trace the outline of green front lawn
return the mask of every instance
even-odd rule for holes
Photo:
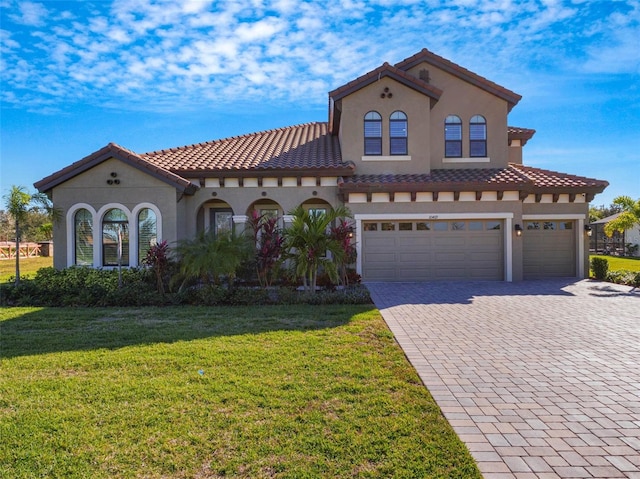
[[[229,308],[181,307],[136,309],[0,308],[0,477],[93,477],[198,477],[291,478],[382,477],[480,478],[473,459],[450,427],[387,329],[378,311],[368,306],[277,306],[268,307]]]
[[[603,258],[607,260],[609,264],[609,271],[628,270],[626,271],[640,272],[640,257],[622,257],[618,256],[598,255],[590,255],[590,260],[593,258]]]
[[[21,278],[26,278],[35,276],[35,273],[41,268],[53,266],[53,257],[32,257],[28,258],[21,258],[19,263],[20,265],[20,274]],[[0,282],[5,282],[12,278],[15,278],[15,259],[0,260]]]

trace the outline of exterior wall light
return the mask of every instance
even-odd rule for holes
[[[515,228],[516,236],[518,236],[518,237],[522,236],[522,232],[523,232],[522,228],[520,224],[515,224]]]
[[[591,225],[585,225],[584,228],[585,232],[588,237],[591,237],[592,235],[592,229]]]

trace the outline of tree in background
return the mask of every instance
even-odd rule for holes
[[[34,212],[43,213],[52,219],[55,217],[55,211],[49,199],[45,194],[41,193],[30,194],[25,187],[13,185],[9,193],[3,196],[5,203],[6,210],[13,220],[16,250],[16,266],[15,283],[17,286],[20,282],[20,251],[21,229],[23,223],[27,221],[29,214]]]
[[[611,237],[615,231],[622,233],[627,230],[632,228],[635,226],[640,228],[640,199],[634,201],[630,196],[618,196],[613,201],[614,204],[620,207],[620,212],[619,216],[605,225],[604,230],[607,236]]]

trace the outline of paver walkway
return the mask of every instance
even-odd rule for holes
[[[628,287],[593,281],[546,280],[521,282],[372,283],[368,284],[373,299],[396,338],[444,414],[474,456],[485,479],[528,478],[640,478],[640,293]]]

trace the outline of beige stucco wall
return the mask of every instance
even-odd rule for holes
[[[67,215],[70,209],[79,204],[89,205],[97,212],[107,205],[121,205],[131,212],[142,203],[154,204],[161,212],[162,239],[172,242],[178,238],[178,213],[177,192],[174,187],[117,159],[109,159],[54,188],[52,196],[54,204],[62,213],[62,220],[55,223],[54,230],[54,240],[55,244],[54,263],[55,268],[63,268],[69,265],[72,258],[67,257],[68,243],[72,238],[67,239]],[[100,230],[94,223],[94,241],[99,241]],[[120,179],[120,185],[107,185],[107,180]],[[116,173],[115,178],[110,175]]]
[[[440,168],[499,168],[507,166],[508,160],[508,149],[507,122],[508,106],[507,102],[480,88],[427,64],[423,64],[413,68],[409,72],[417,76],[422,69],[429,69],[430,83],[443,91],[439,101],[435,105],[431,112],[431,120],[430,133],[432,149],[431,154],[431,167],[435,169]],[[463,157],[469,158],[469,121],[475,115],[482,115],[487,121],[487,153],[491,163],[443,163],[444,153],[444,123],[447,115],[456,115],[461,118],[463,127],[462,139]]]
[[[372,174],[393,173],[397,174],[420,173],[428,173],[430,169],[429,164],[430,140],[428,134],[430,122],[430,98],[411,89],[392,79],[386,77],[342,99],[342,112],[340,128],[340,138],[343,161],[354,161],[357,174]],[[408,117],[408,151],[411,161],[399,161],[400,157],[389,156],[389,116],[396,111],[403,111]],[[368,111],[376,111],[382,116],[382,157],[387,157],[389,161],[379,161],[381,156],[368,156],[362,161],[364,154],[364,117]],[[392,94],[392,98],[380,98],[386,87],[390,90],[384,95]]]

